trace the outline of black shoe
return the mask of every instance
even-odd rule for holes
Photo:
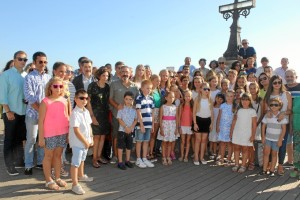
[[[126,161],[125,164],[128,168],[134,168],[134,166],[130,161]]]
[[[119,169],[124,170],[126,170],[126,166],[122,163],[118,163],[118,165],[117,165]]]
[[[7,173],[12,176],[20,175],[19,174],[19,173],[14,166],[9,166],[11,167],[7,167]]]
[[[43,165],[41,163],[40,165],[36,165],[35,168],[39,169],[43,169]]]
[[[33,168],[25,168],[24,174],[27,175],[32,175],[33,174],[32,169]]]
[[[260,171],[258,175],[262,176],[267,175],[267,172],[262,170],[263,171]]]

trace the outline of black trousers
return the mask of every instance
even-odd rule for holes
[[[6,167],[14,166],[14,163],[20,164],[20,163],[24,162],[23,158],[24,154],[23,141],[26,140],[26,130],[25,119],[25,115],[19,115],[15,114],[15,119],[13,120],[8,120],[6,114],[3,114],[4,128],[4,151],[3,149],[5,163]]]

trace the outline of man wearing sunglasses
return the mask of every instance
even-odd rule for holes
[[[45,96],[45,89],[46,85],[51,78],[49,74],[45,73],[45,69],[48,63],[46,54],[42,52],[37,52],[33,54],[33,64],[35,65],[35,69],[31,72],[25,77],[24,88],[25,101],[29,103],[26,110],[26,117],[25,119],[27,132],[26,136],[25,153],[25,170],[24,175],[32,175],[32,169],[34,166],[34,149],[37,137],[38,137],[38,114],[39,106],[42,100]],[[42,169],[42,163],[44,156],[44,149],[38,146],[37,149],[37,161],[36,168]]]
[[[15,169],[16,165],[24,165],[23,154],[24,156],[23,145],[23,141],[26,140],[26,132],[25,119],[26,105],[23,103],[24,95],[23,87],[24,83],[24,77],[22,76],[23,68],[25,67],[27,60],[27,54],[23,51],[19,51],[14,54],[14,66],[4,72],[0,77],[0,104],[2,104],[4,110],[2,115],[4,123],[4,136],[4,149],[3,151],[5,164],[8,175],[17,175],[20,173]]]
[[[252,57],[255,59],[254,67],[256,68],[257,64],[256,66],[256,52],[254,48],[249,46],[249,43],[247,39],[243,39],[242,42],[242,46],[239,50],[238,55],[238,60],[241,61],[245,66],[247,59],[247,58]]]

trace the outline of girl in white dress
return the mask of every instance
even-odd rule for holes
[[[176,140],[177,124],[176,118],[177,114],[177,108],[173,103],[175,99],[175,95],[174,92],[166,92],[165,99],[166,99],[166,103],[160,108],[160,134],[158,135],[158,139],[162,140],[162,161],[163,165],[171,165],[172,161],[170,157],[172,144]]]
[[[248,151],[249,147],[253,146],[253,142],[255,138],[257,119],[256,111],[253,109],[252,102],[251,93],[244,93],[241,97],[241,102],[237,112],[234,117],[233,122],[231,127],[230,136],[232,139],[232,144],[234,145],[234,149],[235,165],[232,169],[232,171],[242,173],[246,171],[246,165],[248,157]],[[239,156],[242,151],[242,164],[239,169]]]

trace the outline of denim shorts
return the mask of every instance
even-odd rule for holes
[[[269,146],[271,149],[272,150],[277,151],[278,153],[279,149],[279,148],[277,144],[277,141],[271,141],[266,139],[265,141],[265,145]]]
[[[88,149],[87,149],[80,147],[72,147],[72,154],[71,165],[75,166],[77,168],[80,166],[81,162],[85,161],[87,155]]]
[[[136,136],[135,138],[137,142],[149,141],[150,140],[150,136],[151,128],[145,128],[145,133],[142,133],[140,129],[136,129]]]

